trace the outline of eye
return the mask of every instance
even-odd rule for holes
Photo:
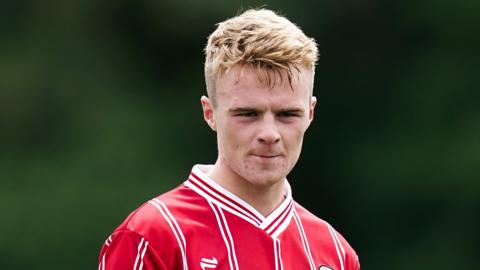
[[[292,117],[297,117],[301,115],[296,111],[283,111],[276,114],[280,117],[283,117],[287,118]]]
[[[244,111],[246,112],[242,112],[235,114],[236,116],[245,117],[254,117],[258,116],[258,113],[254,111]]]

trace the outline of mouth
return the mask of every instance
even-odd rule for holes
[[[258,158],[265,159],[272,159],[282,156],[279,154],[254,154],[252,155]]]

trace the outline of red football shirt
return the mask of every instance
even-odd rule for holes
[[[219,185],[206,175],[202,166],[198,165],[193,168],[188,180],[178,187],[149,201],[133,212],[106,240],[99,257],[99,270],[121,270],[125,269],[134,270],[192,270],[225,269],[236,270],[240,269],[251,270],[255,269],[290,270],[359,270],[360,266],[355,252],[341,235],[326,222],[316,217],[293,200],[289,184],[285,181],[285,199],[280,206],[269,215],[265,217],[244,201]]]

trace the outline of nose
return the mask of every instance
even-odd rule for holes
[[[264,119],[261,124],[261,128],[257,138],[259,143],[263,144],[267,144],[269,145],[274,144],[279,142],[281,137],[277,124],[274,117],[272,116],[266,115],[265,114]]]

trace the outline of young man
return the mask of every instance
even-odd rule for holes
[[[313,118],[316,99],[312,95],[315,65],[318,55],[315,41],[305,36],[301,30],[285,18],[267,10],[249,10],[238,16],[222,22],[209,38],[206,50],[205,74],[208,95],[201,98],[205,122],[217,133],[218,159],[214,165],[195,165],[187,181],[175,189],[149,201],[132,213],[105,242],[99,257],[99,269],[154,269],[159,270],[216,269],[329,270],[359,270],[359,264],[356,254],[343,237],[328,224],[307,211],[294,201],[286,177],[299,159],[304,134]]]

